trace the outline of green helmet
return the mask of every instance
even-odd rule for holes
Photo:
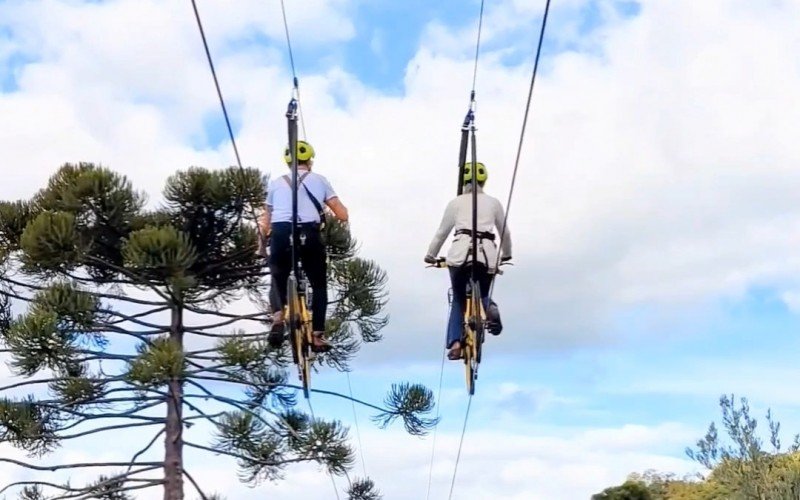
[[[477,171],[476,180],[479,185],[483,185],[488,178],[488,171],[483,163],[478,162],[475,170]],[[463,185],[471,184],[473,177],[473,168],[472,170],[473,162],[469,162],[464,165]]]
[[[315,156],[315,152],[313,147],[307,142],[302,140],[297,140],[297,158],[298,162],[307,161]],[[292,161],[292,157],[289,150],[289,146],[286,146],[284,152],[284,158],[287,164],[290,164]]]

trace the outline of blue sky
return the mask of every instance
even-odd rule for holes
[[[649,467],[680,472],[692,469],[683,452],[718,414],[717,400],[723,392],[749,397],[759,417],[771,406],[789,434],[800,427],[800,400],[793,392],[800,292],[800,267],[795,256],[800,239],[800,210],[790,195],[800,188],[794,133],[800,124],[784,103],[795,100],[800,80],[794,69],[796,9],[788,4],[757,8],[735,2],[554,0],[510,222],[517,264],[499,279],[497,293],[507,331],[489,340],[469,423],[463,466],[464,491],[480,492],[481,455],[496,453],[495,442],[509,450],[491,478],[499,498],[580,498]],[[452,191],[458,131],[469,98],[479,2],[317,0],[311,9],[286,1],[308,128],[319,153],[318,166],[348,204],[364,256],[377,260],[389,273],[391,321],[380,344],[365,347],[351,374],[355,396],[379,402],[391,383],[409,379],[438,389],[446,309],[447,275],[424,269],[421,258]],[[194,164],[214,168],[232,164],[233,156],[190,8],[156,0],[33,3],[0,0],[0,147],[13,170],[0,190],[0,200],[30,196],[63,161],[97,161],[122,171],[156,201],[167,174]],[[278,3],[245,2],[235,8],[210,0],[199,3],[244,162],[274,175],[284,171],[280,161],[291,80]],[[491,168],[490,193],[505,201],[544,1],[499,0],[487,2],[477,87],[480,154]],[[391,498],[412,498],[425,485],[431,442],[405,437],[398,427],[377,432],[365,410],[358,410],[368,468]],[[461,364],[445,363],[435,489],[446,489],[467,400]],[[351,405],[315,395],[314,410],[352,423]],[[314,377],[314,387],[347,391],[345,375],[326,371]],[[300,481],[317,481],[303,472],[268,491],[287,499]],[[563,478],[563,490],[536,477]]]

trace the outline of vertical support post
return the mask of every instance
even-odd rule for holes
[[[292,269],[294,276],[298,275],[297,263],[296,240],[298,217],[298,180],[297,143],[298,139],[297,116],[298,103],[296,99],[292,98],[289,104],[286,115],[288,122],[288,141],[291,158],[292,184],[292,205],[291,238],[291,247]]]
[[[476,277],[477,253],[477,214],[478,190],[477,173],[477,150],[475,133],[474,116],[470,124],[471,145],[472,177],[471,181],[472,189],[472,253],[471,257],[472,263],[471,277],[474,283]]]

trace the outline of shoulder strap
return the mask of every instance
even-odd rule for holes
[[[305,179],[310,172],[303,172],[303,175],[298,178],[298,182],[304,189],[310,199],[310,200],[319,214],[321,224],[324,225],[325,221],[325,216],[324,211],[322,206],[315,196],[311,192],[305,184],[303,183]],[[291,187],[291,181],[289,175],[284,175],[283,178],[287,184]]]

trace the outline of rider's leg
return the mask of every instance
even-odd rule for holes
[[[306,275],[313,290],[313,298],[311,306],[312,318],[312,326],[314,333],[314,344],[318,349],[326,350],[331,347],[322,337],[325,331],[326,315],[328,302],[327,293],[327,259],[326,250],[319,231],[315,229],[309,229],[306,233],[306,240],[300,255]]]
[[[466,289],[468,280],[468,276],[464,268],[460,267],[449,267],[451,281],[452,299],[448,324],[446,346],[452,353],[451,360],[457,353],[460,358],[460,343],[463,327],[464,306],[466,299]]]
[[[494,335],[499,335],[502,330],[502,324],[499,309],[496,303],[490,300],[489,294],[493,280],[495,275],[487,271],[485,267],[480,267],[481,271],[478,274],[481,291],[483,305],[485,310],[488,323],[488,331]]]
[[[269,295],[273,317],[273,326],[272,331],[276,333],[283,333],[283,308],[287,301],[287,282],[291,267],[291,247],[290,243],[291,231],[291,226],[279,222],[273,225],[270,241],[270,259],[269,264],[271,276],[271,289]],[[276,336],[273,341],[277,342],[279,340]]]

